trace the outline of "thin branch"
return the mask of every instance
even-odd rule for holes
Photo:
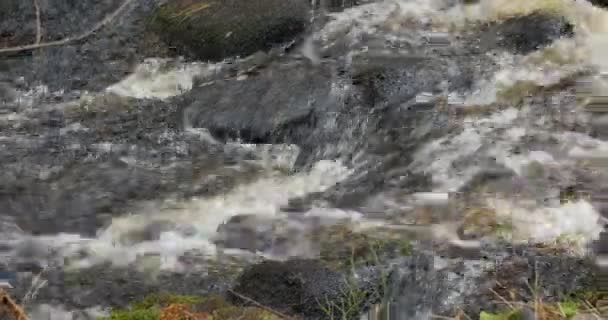
[[[241,299],[242,299],[253,304],[258,307],[263,309],[283,319],[290,320],[294,319],[278,311],[272,309],[263,305],[256,301],[239,293],[236,292],[231,289],[228,289],[228,291]]]
[[[40,12],[40,8],[38,2],[38,0],[33,0],[34,8],[35,8],[36,20],[36,38],[35,43],[36,45],[40,44],[41,40],[41,25]]]
[[[104,26],[112,21],[130,4],[135,1],[131,0],[125,0],[122,5],[95,25],[90,29],[79,35],[71,37],[67,37],[59,40],[47,42],[37,43],[21,46],[4,48],[0,49],[0,53],[13,53],[17,52],[49,47],[59,46],[67,44],[71,42],[78,41],[84,39],[88,37],[100,29]]]
[[[42,279],[42,277],[48,269],[50,267],[47,265],[40,271],[32,281],[28,290],[22,300],[22,307],[26,307],[27,304],[33,300],[38,293],[39,290],[47,284],[47,280]]]
[[[508,301],[494,290],[495,289],[490,288],[489,290],[505,303],[508,306],[512,309],[515,310],[517,309],[513,304]]]

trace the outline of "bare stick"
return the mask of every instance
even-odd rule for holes
[[[67,44],[71,42],[78,41],[88,37],[110,22],[114,20],[127,6],[133,2],[133,0],[125,0],[122,5],[95,25],[90,29],[79,35],[71,37],[67,37],[60,40],[47,42],[37,43],[21,46],[4,48],[0,49],[0,53],[11,53],[36,49],[48,47],[59,46]]]
[[[280,318],[289,320],[292,319],[292,318],[278,311],[277,311],[265,306],[254,300],[241,294],[234,291],[232,289],[228,289],[229,292],[244,300],[253,304],[260,308],[261,308],[275,315],[280,317]]]
[[[508,306],[512,309],[515,310],[517,309],[513,304],[508,301],[494,290],[491,287],[489,290],[505,303]]]
[[[38,2],[38,0],[33,0],[36,16],[36,38],[35,43],[36,45],[40,44],[41,40],[41,25],[40,12],[40,8]]]

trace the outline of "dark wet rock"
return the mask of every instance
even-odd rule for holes
[[[372,2],[375,0],[320,0],[315,2],[317,8],[323,8],[331,12],[335,12],[344,10],[344,9]]]
[[[207,275],[193,271],[188,274],[163,272],[156,279],[152,279],[147,275],[132,268],[121,268],[108,265],[101,265],[90,268],[73,271],[67,271],[55,268],[45,271],[44,278],[49,282],[39,292],[36,298],[36,303],[41,304],[48,303],[62,305],[69,309],[82,309],[100,306],[101,307],[123,308],[134,302],[140,301],[151,294],[171,293],[176,294],[201,295],[224,292],[231,282],[230,276],[218,274]],[[21,298],[29,288],[29,283],[24,278],[23,285],[13,291],[14,297]]]
[[[275,0],[232,0],[217,2],[202,0],[193,1],[175,0],[170,0],[159,9],[152,24],[152,28],[170,45],[176,47],[179,53],[188,55],[201,60],[220,60],[232,56],[246,56],[260,50],[264,50],[293,39],[305,30],[310,18],[308,1],[291,0],[287,1]]]
[[[153,221],[142,226],[141,225],[141,229],[131,231],[127,234],[123,234],[119,240],[126,245],[130,245],[141,242],[159,240],[162,233],[174,230],[178,227],[174,222],[170,221],[164,221],[160,220],[158,221]]]
[[[254,252],[259,251],[263,252],[272,246],[273,236],[273,224],[272,219],[262,217],[254,215],[238,215],[233,217],[218,227],[218,237],[215,243],[221,247],[253,251]]]
[[[18,225],[27,232],[41,233],[70,232],[92,235],[107,222],[107,217],[126,213],[135,201],[154,200],[173,195],[184,197],[205,194],[210,195],[224,192],[237,184],[257,176],[260,169],[252,165],[245,165],[238,169],[234,169],[234,163],[240,163],[239,159],[252,156],[249,152],[236,150],[225,153],[222,146],[214,146],[184,132],[176,105],[154,100],[127,99],[109,95],[55,109],[40,108],[27,115],[18,127],[6,126],[2,131],[11,137],[2,141],[0,162],[5,169],[0,174],[0,203],[6,215],[14,217]]]
[[[156,0],[134,1],[117,19],[83,41],[60,46],[11,54],[2,54],[0,61],[0,74],[12,79],[23,77],[28,86],[43,84],[48,86],[51,92],[59,90],[102,90],[110,84],[119,81],[132,71],[137,63],[147,56],[158,56],[160,44],[144,34],[145,24],[156,5]],[[94,26],[110,13],[117,9],[124,1],[120,0],[101,1],[88,0],[79,2],[64,1],[40,2],[41,22],[43,30],[42,41],[52,41],[81,34]],[[32,1],[10,1],[3,1],[4,10],[0,10],[5,18],[0,19],[0,47],[30,44],[35,41],[36,27],[35,12]]]
[[[318,301],[324,301],[326,297],[330,301],[339,296],[340,290],[344,284],[343,276],[330,270],[313,260],[290,260],[285,262],[266,261],[247,268],[237,280],[236,284],[232,290],[237,293],[252,299],[261,304],[287,314],[303,316],[307,319],[322,319],[328,316],[322,310]],[[239,304],[247,304],[236,295],[230,294],[231,300]]]
[[[593,4],[594,5],[601,7],[608,7],[608,1],[604,0],[590,0],[589,2]]]
[[[258,75],[242,80],[232,80],[217,82],[209,86],[198,88],[187,94],[187,99],[191,101],[184,111],[185,116],[194,127],[207,127],[215,137],[222,139],[241,139],[246,142],[261,143],[287,143],[291,142],[300,143],[297,139],[310,132],[306,130],[314,125],[314,109],[325,110],[329,108],[328,104],[336,102],[330,95],[331,83],[331,74],[327,70],[309,69],[303,66],[276,66],[263,71]],[[299,137],[293,135],[300,133]]]
[[[481,311],[496,312],[504,310],[504,304],[496,297],[496,293],[509,300],[511,292],[515,293],[517,301],[532,302],[535,294],[546,303],[558,302],[593,287],[593,265],[585,258],[567,257],[533,248],[519,247],[483,249],[478,260],[447,259],[441,258],[442,250],[435,252],[436,255],[419,252],[412,256],[396,261],[388,282],[390,286],[386,297],[392,314],[399,318],[423,319],[431,313],[446,316],[455,316],[460,309],[475,319]],[[539,283],[535,293],[529,288],[534,288],[535,283]]]
[[[237,215],[218,227],[218,233],[215,243],[223,248],[239,249],[254,252],[263,252],[279,257],[317,257],[320,251],[318,238],[314,238],[318,233],[323,232],[320,219],[313,217],[292,216],[287,219],[276,218],[252,215]]]
[[[446,316],[455,316],[460,308],[473,317],[482,311],[497,312],[505,308],[495,296],[495,291],[507,298],[511,292],[516,294],[518,301],[528,302],[533,300],[535,294],[548,303],[559,302],[593,287],[594,267],[588,259],[563,256],[543,249],[523,247],[503,248],[495,247],[482,249],[474,260],[458,258],[446,258],[444,248],[434,252],[413,251],[411,255],[391,260],[387,263],[358,266],[341,273],[336,273],[311,260],[292,260],[284,262],[265,262],[246,268],[232,289],[238,293],[279,311],[309,319],[318,319],[324,316],[317,308],[316,301],[327,297],[326,303],[339,303],[343,297],[340,289],[345,284],[351,289],[350,294],[362,289],[365,293],[358,302],[360,307],[357,313],[382,299],[389,304],[390,312],[399,318],[423,319],[431,313]],[[354,269],[360,279],[353,282],[346,280]],[[241,298],[231,294],[233,301],[246,304]],[[535,293],[529,288],[538,282]],[[389,286],[383,287],[383,282]]]
[[[102,225],[103,221],[99,221],[99,215],[103,213],[110,213],[119,206],[124,208],[128,199],[152,199],[154,194],[163,189],[159,174],[149,170],[138,169],[116,161],[117,162],[76,165],[66,171],[59,177],[52,182],[39,182],[22,180],[22,191],[3,195],[0,201],[4,206],[6,214],[16,216],[20,227],[36,234],[43,234],[52,233],[62,230],[91,235]],[[63,186],[61,188],[49,189],[51,185]],[[8,188],[18,187],[13,185]]]
[[[522,54],[526,54],[539,49],[548,45],[555,40],[563,36],[569,36],[573,35],[573,26],[562,17],[558,16],[540,13],[534,13],[529,15],[510,18],[505,21],[485,27],[480,36],[480,46],[485,50],[492,50],[498,48],[506,49],[514,53]]]
[[[297,167],[309,166],[313,161],[351,155],[363,141],[356,137],[361,137],[366,114],[367,106],[356,105],[351,93],[348,80],[335,77],[333,70],[324,67],[314,68],[299,62],[283,63],[278,61],[256,74],[243,79],[232,79],[224,81],[218,81],[203,87],[196,88],[182,97],[183,113],[185,120],[195,128],[207,128],[212,135],[220,141],[239,140],[248,143],[278,143],[297,144],[301,151],[296,162]],[[335,148],[337,144],[345,147],[342,150]]]

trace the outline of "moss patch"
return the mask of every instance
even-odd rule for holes
[[[101,318],[97,320],[156,320],[160,319],[161,308],[154,308],[144,309],[122,310],[113,310],[109,317]]]
[[[499,313],[493,313],[481,312],[480,315],[480,320],[522,320],[523,318],[521,312],[516,310],[508,310],[510,311],[506,311]]]
[[[226,301],[223,297],[217,295],[199,296],[178,295],[166,294],[153,294],[140,301],[132,304],[130,308],[113,310],[108,317],[99,318],[98,320],[230,320],[234,319],[249,320],[278,320],[279,318],[270,312],[256,307],[243,307],[235,306]]]
[[[161,294],[151,294],[145,298],[141,301],[133,304],[133,309],[149,309],[155,307],[165,307],[172,304],[182,304],[190,306],[201,303],[206,300],[200,297],[196,296],[181,295]]]

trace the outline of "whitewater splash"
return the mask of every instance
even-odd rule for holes
[[[302,196],[312,192],[321,192],[347,177],[352,171],[335,161],[319,161],[310,171],[288,175],[275,171],[269,171],[252,183],[238,186],[226,194],[214,197],[201,199],[193,199],[162,208],[155,204],[145,207],[139,212],[113,219],[108,228],[101,230],[98,237],[86,239],[77,235],[63,234],[52,236],[37,237],[37,245],[47,247],[70,261],[69,267],[81,268],[104,262],[111,262],[117,265],[128,265],[137,261],[143,256],[152,254],[158,256],[161,261],[160,269],[182,270],[178,258],[192,249],[213,259],[217,252],[214,242],[218,226],[235,215],[252,214],[264,217],[281,217],[281,207],[286,206],[290,198]],[[131,235],[161,222],[169,222],[174,229],[162,231],[158,240],[138,241],[124,241]],[[314,215],[320,209],[312,209],[309,214]],[[79,259],[83,252],[86,252],[86,257]]]
[[[555,86],[586,73],[601,73],[608,70],[604,56],[608,46],[608,12],[585,1],[550,0],[544,1],[504,1],[482,0],[478,4],[450,6],[444,1],[384,1],[363,6],[332,15],[334,19],[316,37],[327,47],[345,38],[352,44],[358,43],[362,34],[384,32],[386,40],[409,39],[401,30],[402,25],[413,19],[430,25],[430,30],[462,33],[472,23],[502,20],[539,11],[563,15],[575,27],[575,37],[559,39],[549,46],[524,56],[502,53],[494,56],[498,71],[491,78],[476,78],[475,89],[463,97],[463,104],[481,106],[491,111],[501,92],[522,83],[543,87]],[[420,148],[414,157],[413,170],[432,175],[435,192],[453,192],[464,186],[477,174],[485,169],[484,161],[494,159],[496,163],[512,170],[518,177],[525,178],[529,167],[539,164],[563,171],[565,176],[580,166],[569,154],[590,143],[603,145],[603,141],[587,136],[574,142],[555,128],[566,122],[571,126],[584,124],[588,120],[573,101],[566,102],[564,96],[555,96],[563,104],[539,117],[538,106],[527,104],[522,108],[510,108],[496,112],[489,116],[474,115],[462,119],[462,130],[458,133],[442,137]],[[490,197],[490,206],[501,214],[513,214],[515,233],[520,240],[544,242],[566,235],[582,237],[585,242],[596,238],[601,230],[598,223],[600,214],[585,200],[557,207],[527,206],[508,201],[513,208],[506,210]],[[526,139],[545,139],[552,136],[559,146],[540,149],[526,149],[516,154],[510,152],[517,146],[525,146]],[[535,218],[522,220],[525,215]],[[572,219],[580,219],[575,224]]]
[[[608,43],[604,35],[608,30],[608,13],[583,1],[482,1],[478,4],[463,6],[447,6],[445,1],[383,1],[352,8],[331,15],[333,20],[312,36],[320,47],[329,47],[338,41],[345,41],[354,46],[365,33],[381,34],[387,39],[410,38],[399,26],[413,19],[430,25],[432,30],[458,33],[474,22],[497,20],[538,10],[557,11],[564,14],[576,27],[576,36],[571,39],[560,39],[548,47],[523,57],[502,53],[494,57],[499,71],[488,78],[476,78],[475,89],[465,95],[464,104],[491,106],[502,89],[515,85],[519,81],[527,81],[542,86],[550,86],[589,70],[604,68],[602,56]],[[219,225],[236,215],[245,214],[274,217],[282,216],[281,207],[287,204],[288,199],[326,190],[349,176],[353,171],[336,161],[320,161],[310,171],[288,174],[276,167],[289,168],[292,160],[276,157],[267,161],[262,174],[254,182],[238,186],[227,194],[211,198],[182,201],[166,208],[153,204],[129,215],[116,218],[93,239],[83,239],[75,235],[61,235],[39,238],[50,246],[60,249],[65,256],[73,256],[83,250],[89,252],[87,258],[78,260],[76,266],[87,266],[104,261],[125,264],[135,262],[140,255],[156,252],[162,256],[163,268],[179,269],[178,256],[194,248],[212,256],[217,252],[213,240]],[[539,124],[531,127],[525,122],[535,106],[529,105],[522,109],[510,108],[496,112],[489,116],[473,116],[464,118],[462,132],[439,138],[421,147],[414,156],[413,170],[432,174],[435,192],[450,192],[459,189],[483,169],[483,163],[468,160],[491,158],[523,177],[529,164],[540,163],[568,171],[575,167],[564,148],[576,149],[583,142],[573,142],[562,135],[556,134],[560,147],[549,150],[530,150],[514,155],[509,150],[531,136],[556,135]],[[111,93],[139,98],[166,99],[192,89],[197,79],[210,79],[222,70],[223,64],[190,63],[160,59],[149,59],[127,78],[107,89]],[[590,240],[600,231],[597,227],[598,212],[585,201],[558,208],[526,208],[510,202],[514,209],[494,200],[487,201],[498,212],[537,217],[514,225],[514,232],[527,240],[544,241],[570,233],[576,234],[585,233]],[[125,236],[141,231],[151,224],[170,222],[171,230],[162,232],[158,240],[135,242],[124,241]],[[340,210],[327,210],[317,207],[307,214],[343,214]],[[585,218],[571,224],[572,215],[578,212],[585,212]],[[293,160],[291,151],[283,155]],[[236,147],[248,147],[237,143]]]

